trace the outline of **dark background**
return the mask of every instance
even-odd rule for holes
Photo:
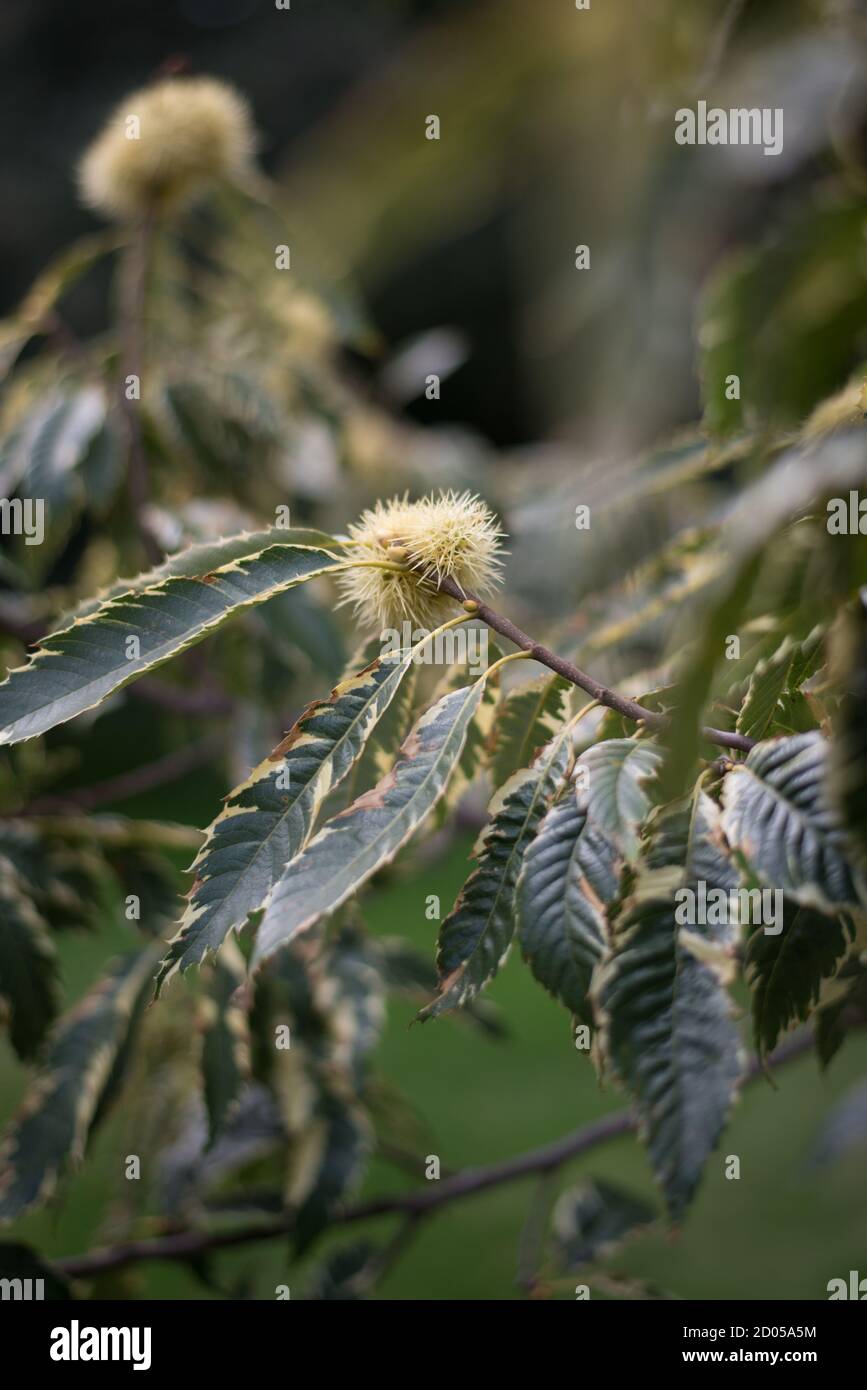
[[[76,201],[74,164],[117,100],[173,63],[227,78],[251,99],[265,171],[284,180],[302,224],[310,214],[310,259],[324,236],[348,266],[387,345],[444,323],[464,331],[471,351],[435,410],[436,423],[465,422],[504,448],[554,434],[596,449],[616,442],[643,445],[699,411],[699,385],[691,359],[696,297],[707,272],[724,251],[766,230],[829,167],[825,118],[850,81],[860,0],[622,0],[578,14],[569,0],[296,0],[279,12],[272,0],[5,0],[0,10],[0,201],[0,303],[8,312],[48,257],[96,222]],[[787,100],[787,155],[741,167],[676,149],[670,112],[699,93],[751,97],[756,62],[763,65],[762,101]],[[572,269],[573,246],[589,240],[601,272],[590,287]],[[428,111],[442,114],[444,139],[434,148],[421,137]],[[86,333],[97,310],[86,297],[74,304]],[[422,421],[434,415],[423,400],[408,407]]]
[[[92,229],[96,220],[78,204],[71,169],[115,102],[174,63],[229,79],[250,98],[261,138],[259,159],[268,173],[277,176],[298,142],[360,82],[399,57],[401,48],[430,21],[474,5],[445,0],[292,0],[291,13],[277,12],[271,0],[79,0],[4,0],[0,13],[0,197],[4,210],[0,234],[0,306],[8,312],[46,261],[71,238]],[[503,220],[497,208],[484,225],[443,245],[431,245],[395,274],[370,286],[369,312],[388,340],[398,341],[435,322],[463,326],[477,346],[477,358],[459,373],[448,396],[452,418],[473,423],[500,445],[534,438],[541,423],[523,389],[516,366],[512,295],[503,263]],[[78,304],[85,330],[96,307]]]

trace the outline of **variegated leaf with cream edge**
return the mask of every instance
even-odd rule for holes
[[[0,1000],[13,1047],[20,1059],[29,1060],[35,1056],[58,1010],[60,998],[57,955],[49,928],[34,902],[28,884],[5,854],[0,855]]]
[[[852,940],[852,924],[845,914],[832,917],[790,901],[784,901],[781,931],[767,932],[758,924],[746,944],[744,970],[751,990],[753,1027],[756,1048],[763,1056],[771,1052],[781,1036],[793,1022],[806,1020],[819,1000],[823,981],[834,975]]]
[[[788,637],[771,655],[757,664],[750,678],[745,698],[737,719],[736,731],[754,739],[763,739],[774,725],[783,696],[796,694],[803,683],[818,669],[823,657],[822,630],[818,627],[799,643]]]
[[[208,1115],[210,1142],[214,1141],[250,1077],[250,1043],[246,1006],[237,999],[246,982],[246,964],[236,943],[230,939],[223,944],[215,959],[207,982],[203,1001],[202,1046],[201,1060],[204,1096]]]
[[[495,794],[488,809],[489,819],[474,852],[478,863],[440,929],[437,954],[439,993],[417,1016],[422,1020],[436,1017],[475,998],[496,974],[510,949],[515,925],[515,891],[524,854],[540,821],[565,776],[571,755],[571,731],[567,725],[541,751],[531,767],[518,770]]]
[[[309,838],[321,802],[350,772],[373,729],[388,709],[412,663],[417,647],[379,659],[336,686],[329,698],[309,706],[286,737],[227,799],[192,867],[195,878],[185,913],[160,973],[159,988],[176,969],[185,970],[218,948],[228,933],[243,926],[250,913],[264,906],[273,888]]]
[[[70,626],[74,620],[93,615],[109,600],[155,587],[172,578],[195,578],[210,574],[233,562],[255,556],[274,545],[297,545],[337,552],[341,550],[341,541],[327,533],[312,528],[290,528],[276,525],[257,532],[243,532],[213,540],[195,542],[171,554],[163,562],[136,576],[116,580],[105,589],[81,603],[57,624],[55,631]]]
[[[594,967],[604,954],[607,941],[605,907],[616,895],[622,860],[611,840],[600,829],[586,809],[586,799],[571,784],[561,799],[547,812],[524,858],[516,899],[519,938],[522,952],[536,979],[584,1024],[592,1024],[592,1012],[587,997]]]
[[[497,714],[491,758],[491,771],[495,786],[502,786],[513,772],[530,764],[535,755],[551,737],[567,715],[569,683],[557,674],[540,676],[511,690],[503,696]]]
[[[51,1196],[64,1169],[81,1161],[91,1130],[117,1095],[128,1056],[130,1039],[145,1004],[157,958],[152,947],[116,962],[72,1011],[60,1019],[50,1037],[41,1070],[0,1143],[0,1221],[10,1221]]]
[[[724,779],[722,829],[733,851],[740,857],[763,885],[780,890],[803,906],[830,914],[851,908],[867,908],[867,883],[850,861],[850,849],[841,812],[833,800],[829,788],[829,745],[819,731],[761,742],[750,751],[745,762],[735,766]]]
[[[305,849],[291,862],[275,887],[258,930],[253,953],[253,965],[259,965],[292,938],[341,905],[385,863],[390,862],[438,802],[460,757],[470,724],[482,698],[486,677],[482,677],[471,686],[448,693],[422,715],[402,745],[399,756],[385,778],[326,825],[309,842]]]
[[[308,546],[275,544],[258,553],[231,562],[205,575],[167,578],[150,587],[125,593],[106,601],[95,612],[46,637],[27,665],[12,671],[0,687],[0,744],[13,744],[45,732],[100,704],[106,697],[218,630],[230,617],[298,584],[338,568],[342,561],[328,551]]]
[[[467,736],[457,765],[450,779],[445,793],[438,803],[435,814],[436,822],[441,825],[447,823],[451,815],[489,763],[490,743],[495,725],[500,689],[500,671],[494,668],[485,682],[482,698],[467,731]],[[435,688],[434,699],[473,680],[468,664],[453,664]],[[502,655],[497,645],[490,642],[487,651],[487,665],[493,669]]]
[[[724,889],[732,885],[732,872],[718,839],[717,808],[699,787],[690,809],[678,802],[658,811],[645,839],[645,850],[627,896],[611,908],[612,950],[596,971],[592,989],[604,1058],[633,1097],[639,1114],[640,1130],[673,1220],[680,1220],[695,1193],[709,1155],[718,1142],[734,1100],[743,1065],[739,1036],[725,982],[730,976],[738,929],[735,923],[678,925],[676,888],[694,888],[699,879]]]
[[[575,778],[579,789],[584,791],[588,813],[602,832],[611,839],[624,858],[631,860],[637,856],[639,848],[638,830],[650,808],[651,802],[649,791],[653,776],[661,764],[660,751],[653,743],[633,738],[614,738],[596,744],[582,752],[576,764]]]

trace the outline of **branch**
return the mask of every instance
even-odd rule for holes
[[[554,1142],[499,1163],[456,1173],[453,1177],[411,1191],[375,1198],[335,1213],[334,1224],[344,1225],[397,1213],[418,1220],[445,1205],[502,1184],[536,1174],[552,1173],[583,1153],[637,1129],[637,1119],[630,1110],[622,1110],[593,1121]],[[88,1278],[107,1271],[150,1260],[189,1260],[219,1250],[288,1236],[292,1232],[294,1219],[290,1213],[268,1221],[260,1221],[228,1231],[186,1231],[150,1238],[135,1240],[52,1262],[68,1278]],[[753,1060],[744,1081],[749,1083],[766,1074],[767,1066],[782,1066],[802,1056],[813,1047],[813,1034],[804,1030],[782,1045],[764,1064]]]
[[[186,745],[148,763],[100,782],[63,794],[46,794],[15,813],[21,815],[31,815],[68,812],[72,810],[89,810],[134,796],[161,786],[173,783],[191,771],[220,756],[225,750],[225,738],[221,736],[208,736],[191,745]]]
[[[494,610],[474,595],[464,592],[453,579],[446,577],[439,582],[439,590],[462,603],[474,603],[473,614],[535,659],[583,690],[600,703],[634,722],[640,722],[653,729],[665,729],[670,722],[666,716],[647,709],[635,701],[604,686],[571,662],[557,655],[537,642],[508,619]],[[755,745],[755,741],[743,735],[705,726],[701,731],[705,739],[720,746],[747,752]]]

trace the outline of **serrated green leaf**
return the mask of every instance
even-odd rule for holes
[[[51,1196],[64,1169],[82,1159],[89,1134],[117,1092],[121,1079],[121,1063],[128,1051],[131,1030],[149,988],[157,958],[150,949],[118,961],[74,1009],[59,1021],[49,1043],[43,1066],[6,1132],[0,1152],[0,1221],[9,1221]]]
[[[607,929],[604,908],[616,895],[621,861],[614,846],[580,805],[574,787],[569,788],[563,798],[548,811],[525,855],[516,896],[518,931],[522,952],[537,980],[560,1002],[584,1023],[592,1024],[592,1011],[587,998],[593,971],[606,949]]]
[[[793,650],[793,645],[788,639],[770,659],[758,663],[751,678],[744,703],[739,713],[736,725],[737,732],[754,739],[762,739],[770,729],[778,703],[786,688]]]
[[[639,847],[638,829],[649,811],[651,803],[648,785],[661,763],[660,751],[652,744],[634,739],[611,739],[593,746],[581,753],[576,769],[575,777],[579,790],[584,789],[586,809],[601,831],[612,840],[624,857],[631,859],[637,855]]]
[[[650,871],[674,866],[680,870],[677,881],[681,887],[704,883],[708,889],[721,889],[726,892],[739,888],[740,877],[731,859],[721,831],[721,813],[716,804],[699,786],[693,796],[658,808],[648,820],[643,833],[643,864]]]
[[[497,714],[500,685],[500,670],[494,669],[486,680],[481,701],[469,725],[465,742],[456,767],[450,779],[445,793],[438,804],[435,814],[438,825],[447,824],[453,812],[488,763],[491,739]],[[460,688],[474,679],[470,671],[468,661],[456,663],[449,667],[435,688],[433,698],[438,699],[449,691]],[[487,666],[490,671],[502,655],[496,644],[489,642],[487,649]]]
[[[780,1037],[794,1021],[806,1021],[819,999],[821,982],[834,974],[841,958],[847,951],[852,935],[851,924],[843,916],[831,917],[787,901],[784,905],[782,931],[775,934],[758,927],[748,940],[745,958],[745,971],[752,993],[753,1028],[757,1050],[764,1055],[772,1051]]]
[[[204,1105],[191,1107],[176,1139],[165,1145],[160,1154],[160,1189],[161,1209],[170,1214],[181,1211],[188,1217],[191,1198],[202,1199],[211,1190],[249,1166],[275,1158],[285,1147],[286,1135],[275,1098],[264,1086],[253,1083],[243,1087],[236,1103],[227,1114],[224,1124],[212,1145],[208,1146],[208,1131]],[[245,1205],[245,1193],[240,1199],[241,1206]]]
[[[386,992],[405,995],[417,1002],[427,999],[436,991],[438,980],[436,967],[431,958],[398,938],[377,938],[377,964]],[[455,1019],[474,1025],[490,1038],[501,1039],[508,1035],[499,1010],[488,1000],[472,1000],[454,1014]]]
[[[361,753],[340,785],[328,795],[320,807],[317,819],[321,825],[344,809],[361,794],[376,785],[389,771],[410,728],[418,684],[417,667],[413,664],[406,673],[388,707],[369,733]],[[349,679],[381,658],[383,647],[381,636],[375,636],[360,645],[343,670],[340,683]]]
[[[529,765],[536,754],[551,738],[567,714],[567,694],[572,687],[561,677],[543,675],[508,692],[503,698],[497,714],[495,738],[491,758],[491,774],[495,786],[502,786],[517,769]]]
[[[826,1069],[842,1046],[850,1030],[860,1028],[867,1013],[867,963],[863,958],[863,954],[856,949],[840,964],[834,983],[840,993],[828,1003],[820,1006],[814,1016],[815,1047],[822,1070]]]
[[[842,819],[830,798],[827,785],[828,743],[818,732],[765,741],[751,750],[745,762],[734,767],[724,782],[722,828],[732,849],[741,855],[763,885],[782,890],[802,906],[833,914],[848,907],[867,904],[867,889],[859,873],[849,864]]]
[[[191,868],[196,876],[187,907],[160,974],[158,989],[176,969],[185,970],[218,948],[229,932],[242,927],[250,913],[264,906],[275,885],[308,840],[322,799],[348,775],[368,738],[394,698],[411,665],[416,647],[393,657],[381,657],[334,688],[329,699],[311,704],[285,738],[227,799],[224,808],[208,830],[206,840]]]
[[[552,1219],[552,1231],[555,1260],[560,1267],[574,1269],[609,1255],[634,1231],[654,1221],[657,1213],[650,1204],[621,1187],[591,1178],[580,1185],[564,1191],[557,1200]]]
[[[779,648],[768,657],[757,664],[750,679],[746,695],[738,716],[736,727],[738,733],[757,740],[763,739],[777,720],[783,697],[794,695],[803,683],[815,672],[822,659],[822,633],[817,627],[802,643],[786,638]]]
[[[654,1173],[663,1191],[672,1220],[680,1220],[696,1191],[707,1159],[722,1133],[742,1070],[738,1031],[732,1020],[730,1003],[716,972],[679,943],[673,896],[629,899],[617,920],[613,955],[600,969],[594,989],[599,1011],[605,1055],[635,1100]]]
[[[64,629],[74,621],[92,615],[111,599],[153,588],[172,578],[195,578],[212,573],[233,562],[256,556],[274,545],[297,545],[338,552],[341,547],[336,538],[318,530],[303,528],[286,528],[276,525],[258,532],[245,532],[216,540],[194,543],[171,555],[158,565],[136,576],[118,580],[93,597],[79,604],[54,630]]]
[[[425,713],[410,732],[390,773],[374,788],[357,799],[346,811],[324,826],[292,862],[276,886],[259,928],[252,959],[256,966],[327,912],[334,911],[384,864],[390,862],[437,803],[460,756],[469,725],[482,698],[485,676],[472,686],[447,694]]]
[[[48,927],[29,896],[25,884],[5,856],[0,858],[0,1003],[7,1016],[10,1038],[15,1051],[22,1060],[29,1060],[36,1054],[58,1010],[60,999],[57,956]]]
[[[340,561],[324,550],[291,545],[273,545],[258,554],[227,564],[210,574],[196,578],[170,578],[155,586],[106,601],[97,612],[46,638],[27,665],[12,672],[0,687],[0,743],[15,743],[36,736],[99,704],[110,694],[216,631],[229,617],[295,585],[336,568]]]
[[[695,921],[681,928],[680,889],[732,888],[738,879],[720,841],[718,808],[699,786],[692,799],[657,809],[643,836],[643,855],[632,877],[632,895],[608,913],[614,924],[611,953],[594,975],[592,995],[597,1007],[603,1053],[636,1101],[642,1134],[673,1219],[680,1219],[695,1192],[708,1154],[715,1147],[733,1101],[742,1066],[738,1032],[725,986],[739,929],[728,917],[720,923]]]
[[[524,852],[534,836],[539,823],[565,775],[571,753],[570,730],[564,729],[541,751],[532,767],[518,770],[495,795],[488,808],[489,820],[476,849],[477,866],[460,893],[454,908],[440,927],[437,956],[439,994],[418,1014],[419,1020],[434,1018],[475,998],[499,970],[509,951],[516,921],[514,898]]]

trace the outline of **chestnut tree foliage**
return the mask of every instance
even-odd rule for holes
[[[625,1092],[660,1191],[662,1214],[607,1184],[574,1190],[559,1207],[548,1256],[555,1270],[587,1265],[600,1249],[650,1219],[684,1220],[744,1083],[794,1026],[812,1028],[819,1064],[826,1068],[867,1007],[867,551],[858,488],[867,489],[867,444],[851,305],[823,329],[837,356],[805,373],[816,326],[799,288],[806,244],[817,280],[847,263],[864,299],[861,203],[798,214],[775,246],[725,264],[705,295],[701,361],[707,415],[699,425],[637,459],[546,474],[445,444],[384,412],[346,368],[341,348],[370,349],[366,326],[344,285],[307,286],[275,265],[275,249],[293,240],[278,201],[262,189],[223,192],[178,222],[126,228],[77,244],[48,269],[1,331],[0,495],[45,501],[43,543],[8,533],[0,561],[2,653],[8,673],[0,689],[0,1000],[8,1045],[21,1063],[23,1100],[5,1119],[0,1175],[5,1270],[32,1264],[13,1223],[61,1196],[106,1114],[120,1111],[123,1154],[141,1155],[147,1181],[127,1185],[120,1221],[128,1236],[169,1224],[208,1235],[253,1216],[281,1222],[299,1256],[348,1212],[372,1153],[395,1147],[410,1108],[377,1071],[376,1046],[389,994],[415,996],[431,1050],[440,1026],[500,1027],[485,994],[512,949],[563,1011],[562,1046]],[[424,635],[385,655],[381,633],[335,612],[336,580],[353,562],[348,528],[364,505],[407,489],[411,498],[445,486],[481,492],[508,536],[504,590],[489,609],[453,598],[447,615],[495,634],[485,672],[420,662]],[[430,949],[379,934],[365,914],[379,877],[394,862],[418,884],[420,921],[442,830],[486,802],[468,881],[433,928]],[[130,948],[77,998],[58,967],[60,936],[101,929],[108,915],[122,918]],[[117,304],[103,333],[83,341],[67,329],[63,297],[109,265],[118,272]],[[346,1241],[306,1289],[310,1297],[354,1296],[374,1287],[383,1252]],[[172,779],[205,768],[223,787],[200,831],[174,815]],[[739,889],[780,891],[780,922],[741,920],[727,905]],[[159,799],[161,814],[121,815],[105,807],[141,790]],[[683,921],[684,890],[727,907]],[[533,634],[523,660],[508,629],[513,616]],[[410,584],[426,580],[399,554]]]

